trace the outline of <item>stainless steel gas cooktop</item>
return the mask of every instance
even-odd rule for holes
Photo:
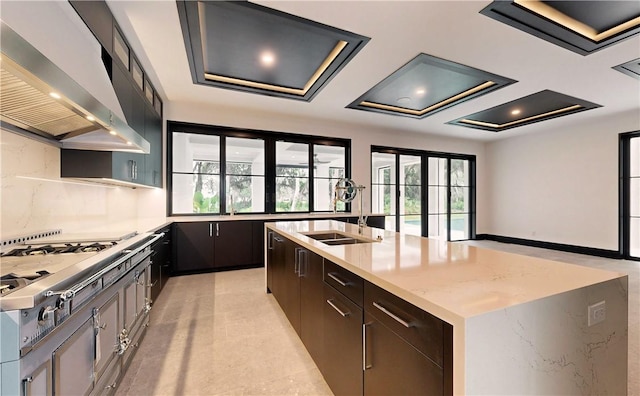
[[[0,255],[0,296],[5,296],[26,286],[43,279],[48,276],[80,262],[100,252],[108,249],[116,245],[121,241],[136,236],[135,232],[108,235],[102,234],[65,234],[31,240],[29,244],[21,245],[13,245],[7,248]]]

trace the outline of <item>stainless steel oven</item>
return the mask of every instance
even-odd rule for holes
[[[151,244],[162,235],[143,234],[132,238],[96,255],[92,256],[34,282],[16,288],[0,297],[0,328],[2,335],[0,350],[0,395],[28,395],[109,394],[115,390],[119,378],[129,363],[132,350],[138,343],[148,326],[148,315],[150,308],[149,267],[151,263]]]

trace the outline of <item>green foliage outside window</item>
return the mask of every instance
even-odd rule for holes
[[[276,173],[276,212],[284,212],[309,211],[309,203],[308,168],[301,167],[277,166]]]

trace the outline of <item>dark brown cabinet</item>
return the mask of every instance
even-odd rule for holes
[[[251,248],[253,244],[253,226],[252,221],[221,221],[219,222],[188,222],[175,224],[175,262],[173,266],[173,273],[185,273],[227,269],[233,269],[245,267],[254,267],[262,263],[254,263]]]
[[[313,358],[334,394],[339,395],[451,395],[453,391],[453,327],[447,323],[338,265],[271,230],[267,230],[267,285]]]
[[[168,280],[171,263],[171,231],[170,227],[168,227],[157,232],[165,234],[152,245],[151,268],[150,282],[151,292],[151,302],[154,303]]]
[[[177,223],[174,225],[175,233],[175,255],[174,272],[188,272],[208,270],[215,268],[213,262],[214,256],[213,223],[209,222],[189,222],[187,223]]]
[[[362,338],[362,330],[363,312],[361,307],[327,284],[324,284],[323,309],[324,316],[323,320],[324,340],[324,359],[321,372],[332,391],[336,396],[363,395]]]
[[[214,251],[214,267],[219,268],[236,268],[247,265],[253,264],[252,260],[253,258],[251,250],[253,242],[252,221],[224,221],[222,222],[215,222],[213,226],[213,230],[215,246]]]
[[[443,395],[443,374],[442,369],[412,346],[383,325],[370,314],[365,313],[365,345],[366,349],[365,360],[366,369],[364,373],[364,391],[366,395]]]
[[[298,334],[300,334],[300,282],[297,268],[298,264],[296,259],[297,245],[276,233],[273,237],[273,244],[274,256],[272,278],[272,287],[271,291],[291,324]]]
[[[300,337],[306,348],[312,357],[316,362],[317,366],[322,370],[324,358],[323,355],[324,348],[323,309],[323,258],[317,254],[299,247],[296,253],[298,256],[298,268],[300,279]]]
[[[364,302],[365,318],[363,329],[365,352],[363,356],[364,376],[364,395],[448,395],[452,394],[453,381],[452,376],[452,326],[390,293],[366,281],[364,287]]]
[[[267,286],[276,299],[293,327],[299,335],[305,346],[320,368],[322,364],[322,355],[324,346],[323,329],[323,257],[301,247],[275,232],[269,231],[268,248]]]

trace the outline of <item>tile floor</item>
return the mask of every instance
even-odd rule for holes
[[[330,391],[298,337],[272,296],[264,293],[264,273],[262,269],[246,270],[176,277],[169,280],[151,313],[151,326],[117,391],[117,396],[172,395],[332,395]],[[629,396],[640,396],[640,262],[614,260],[487,241],[467,241],[471,245],[617,271],[629,274]]]
[[[272,295],[264,293],[264,269],[250,269],[170,278],[151,311],[151,325],[116,394],[133,396],[152,395],[327,395],[332,394],[305,348]]]

